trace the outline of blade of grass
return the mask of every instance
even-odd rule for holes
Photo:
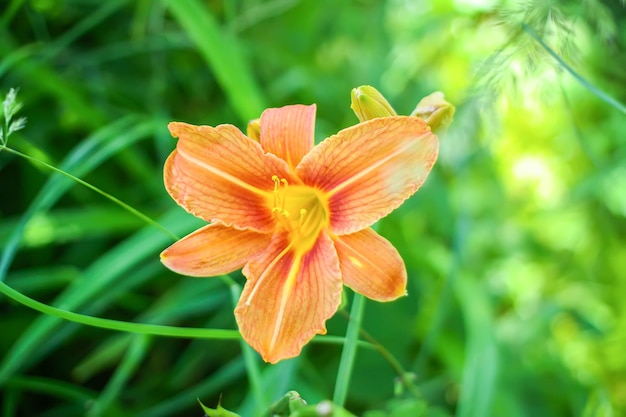
[[[498,350],[494,338],[492,313],[489,300],[485,290],[478,282],[469,278],[462,280],[458,280],[456,287],[456,296],[462,308],[467,338],[466,356],[461,385],[462,388],[456,415],[458,417],[479,417],[492,415],[492,403],[495,390],[498,371]]]
[[[153,262],[158,263],[157,252],[171,243],[170,239],[150,228],[142,230],[100,257],[84,271],[80,278],[72,283],[53,303],[58,308],[65,310],[75,310],[91,301],[96,302],[113,287],[126,280],[133,269],[146,263],[146,258],[153,257]],[[55,336],[55,330],[60,323],[60,318],[52,316],[42,316],[31,324],[17,340],[9,352],[4,356],[0,372],[0,383],[30,361],[32,355],[40,350],[49,340]],[[190,231],[197,227],[202,222],[176,207],[167,215],[163,218],[162,223],[176,233],[180,231]]]
[[[77,24],[65,32],[61,36],[50,43],[48,43],[43,51],[42,58],[47,60],[67,49],[69,45],[93,29],[128,3],[124,0],[110,0],[99,4],[101,6],[82,19],[78,20]]]
[[[173,287],[161,296],[145,311],[134,318],[135,322],[154,324],[170,324],[193,317],[207,317],[229,302],[228,292],[222,288],[217,288],[222,284],[217,280],[209,279],[205,280],[180,280],[178,285]],[[84,380],[105,368],[117,362],[130,343],[134,335],[128,334],[115,334],[101,342],[96,348],[92,350],[86,358],[78,364],[74,371],[74,375]]]
[[[174,240],[180,239],[174,234],[149,217],[110,194],[69,173],[47,163],[2,145],[0,145],[0,150],[3,150],[35,163],[42,165],[49,169],[70,179],[110,200],[127,211],[148,224],[157,228]]]
[[[9,274],[7,280],[15,290],[25,293],[31,293],[41,291],[55,291],[68,285],[72,280],[76,279],[80,276],[80,272],[77,268],[67,265],[55,265],[28,269],[23,269]]]
[[[17,376],[8,380],[5,385],[8,388],[24,391],[40,393],[59,398],[75,401],[87,402],[95,399],[96,393],[83,387],[72,384],[65,381],[55,379],[29,376]]]
[[[152,279],[163,272],[163,267],[158,261],[133,268],[133,273],[125,276],[123,280],[119,280],[116,284],[108,287],[106,291],[100,292],[97,297],[92,299],[79,313],[92,316],[99,315],[126,294],[132,294],[134,289]],[[68,342],[74,334],[80,330],[83,326],[77,323],[62,320],[44,339],[45,343],[41,341],[37,349],[30,349],[26,360],[21,357],[15,358],[18,362],[18,366],[23,368],[36,364],[54,351],[57,347]],[[38,330],[37,326],[48,325],[46,319],[58,320],[53,317],[41,316],[32,326]],[[24,346],[29,338],[23,334],[7,356],[12,355],[19,345]],[[167,324],[171,324],[163,319],[163,322],[147,320],[138,317],[133,321],[140,322]],[[113,333],[111,337],[122,337],[132,335],[128,333]],[[11,362],[7,360],[5,364]]]
[[[437,309],[423,342],[413,366],[414,371],[419,375],[423,374],[427,362],[439,338],[447,314],[449,314],[453,295],[453,289],[455,288],[461,260],[461,251],[467,235],[467,221],[465,217],[456,220],[455,231],[453,237],[452,248],[453,256],[449,271],[446,275],[444,285],[437,303]]]
[[[69,108],[78,116],[77,121],[95,129],[102,125],[106,121],[103,111],[93,104],[83,85],[72,79],[64,78],[53,68],[44,64],[61,52],[66,51],[69,45],[93,29],[114,13],[127,4],[126,0],[112,0],[104,3],[92,13],[79,20],[77,24],[65,32],[60,37],[49,43],[25,46],[18,49],[19,45],[14,42],[10,32],[6,32],[0,39],[0,56],[10,56],[9,60],[4,58],[0,64],[0,74],[11,69],[27,83],[32,90],[36,90],[38,87],[55,95],[59,101]],[[0,29],[4,29],[4,25],[0,25]],[[13,51],[20,51],[14,55]]]
[[[206,4],[198,0],[172,0],[165,2],[178,22],[198,48],[203,57],[214,73],[223,90],[241,119],[246,122],[251,119],[257,118],[265,107],[260,90],[250,70],[252,66],[247,64],[244,59],[243,52],[236,38],[222,29],[207,8]]]
[[[123,148],[147,137],[156,129],[155,122],[151,120],[145,121],[139,120],[135,117],[127,117],[108,125],[95,133],[75,148],[58,168],[62,171],[71,173],[75,176],[84,176],[114,154],[118,149]],[[32,202],[9,238],[0,257],[0,281],[4,280],[8,269],[18,249],[25,227],[32,217],[41,212],[48,210],[72,185],[72,181],[60,174],[56,174],[50,178],[46,184]]]
[[[2,406],[1,411],[3,417],[13,417],[17,415],[16,409],[18,408],[18,401],[20,394],[16,389],[7,388],[1,393],[2,397]]]
[[[152,407],[139,413],[136,417],[166,417],[178,414],[181,409],[189,407],[190,399],[197,398],[201,400],[215,395],[223,390],[225,386],[229,385],[241,378],[245,371],[244,360],[240,357],[238,357],[225,364],[214,372],[202,382],[183,391],[156,404]]]
[[[179,239],[179,237],[172,233],[157,222],[134,208],[106,192],[77,177],[69,173],[37,159],[2,145],[0,145],[0,149],[18,156],[34,163],[39,164],[57,173],[65,176],[85,187],[101,195],[118,205],[144,222],[160,230],[174,240],[174,241]]]
[[[136,371],[140,364],[143,360],[150,346],[150,337],[146,335],[135,335],[128,349],[127,348],[126,354],[107,384],[87,414],[89,417],[98,417],[104,415],[109,415],[110,411],[111,405],[120,394]]]
[[[83,239],[88,239],[101,236],[123,236],[133,232],[144,226],[144,222],[128,212],[117,207],[106,207],[95,205],[90,205],[51,211],[47,213],[42,213],[32,218],[25,228],[21,247],[30,248],[54,244],[62,244]],[[5,246],[11,233],[19,223],[19,219],[9,219],[0,221],[0,248]]]
[[[12,0],[10,4],[5,8],[4,12],[0,21],[0,26],[8,27],[8,26],[19,8],[21,7],[25,0]]]
[[[108,367],[112,367],[117,364],[132,342],[135,335],[127,333],[116,333],[107,339],[99,343],[94,349],[89,352],[88,356],[82,359],[72,370],[72,375],[77,381],[82,382],[94,377],[99,372],[101,372]]]

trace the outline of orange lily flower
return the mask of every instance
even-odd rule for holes
[[[270,364],[298,355],[304,345],[316,335],[326,333],[325,323],[336,311],[340,303],[343,284],[373,300],[390,301],[406,294],[406,268],[396,249],[369,226],[395,209],[421,186],[436,161],[439,141],[424,121],[416,117],[398,116],[373,119],[345,129],[314,146],[315,106],[293,105],[264,111],[259,122],[258,141],[245,135],[233,125],[197,126],[176,122],[168,124],[172,135],[179,138],[177,146],[165,163],[164,178],[166,188],[175,201],[190,213],[211,223],[175,243],[161,254],[162,262],[173,271],[186,275],[204,277],[229,273],[242,267],[247,280],[235,311],[236,320],[243,338]]]

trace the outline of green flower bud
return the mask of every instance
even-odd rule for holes
[[[445,100],[443,92],[434,92],[421,100],[411,114],[422,119],[430,126],[432,131],[435,132],[445,130],[452,122],[455,111],[455,107]]]
[[[250,121],[249,122],[247,126],[247,136],[254,140],[258,142],[260,141],[260,119],[254,119]]]
[[[361,122],[380,117],[396,116],[397,114],[389,103],[380,92],[373,87],[369,86],[359,86],[361,87],[354,88],[351,93],[351,107]]]

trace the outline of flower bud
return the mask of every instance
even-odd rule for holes
[[[254,120],[250,120],[247,126],[247,136],[254,140],[258,142],[260,141],[260,119],[252,119]]]
[[[435,132],[445,130],[452,122],[455,111],[455,107],[445,100],[443,92],[434,92],[421,100],[411,114],[422,119],[430,126],[432,131]]]
[[[373,87],[369,86],[359,86],[361,87],[354,88],[351,93],[351,107],[361,122],[380,117],[396,116],[398,114],[395,111],[381,93]]]

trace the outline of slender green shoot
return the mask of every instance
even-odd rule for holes
[[[387,361],[397,374],[398,379],[411,394],[416,398],[422,398],[419,388],[415,385],[414,380],[415,374],[405,370],[399,361],[394,355],[372,336],[367,332],[361,328],[360,333],[364,339],[366,339],[368,343],[367,347],[371,347],[377,351]]]
[[[178,240],[180,238],[154,220],[124,202],[87,182],[71,174],[45,162],[10,148],[2,144],[0,146],[0,150],[4,150],[32,162],[36,163],[65,176],[82,185],[92,190],[120,206],[150,225],[160,230],[174,240]]]
[[[269,406],[269,401],[265,395],[261,380],[261,375],[258,364],[258,356],[248,344],[241,338],[241,345],[243,357],[247,372],[249,382],[256,404],[255,410],[263,410]],[[234,282],[230,286],[231,294],[233,305],[237,304],[239,300],[241,292],[241,286]]]
[[[358,337],[365,306],[365,297],[359,294],[355,293],[353,299],[353,303],[350,315],[350,319],[346,333],[346,341],[343,348],[341,356],[338,370],[333,398],[333,403],[339,406],[343,407],[347,396],[352,370],[356,356]]]
[[[116,400],[125,388],[145,357],[150,347],[150,336],[144,334],[140,334],[133,337],[132,341],[121,362],[103,390],[101,392],[99,396],[88,413],[88,417],[97,417],[109,414],[111,412]]]

